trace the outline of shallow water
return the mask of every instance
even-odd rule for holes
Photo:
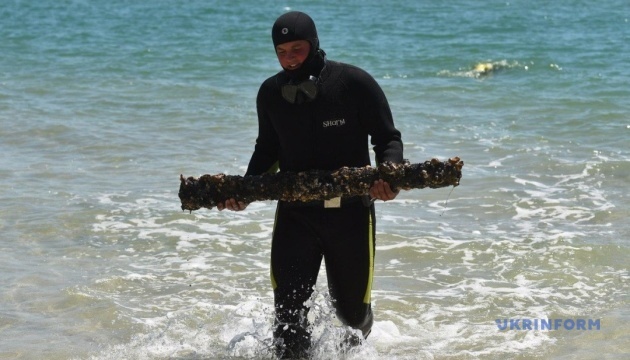
[[[628,266],[630,155],[627,140],[630,133],[629,5],[626,1],[534,3],[453,1],[447,4],[367,1],[338,4],[315,3],[298,8],[276,0],[267,4],[191,1],[175,6],[169,0],[146,3],[72,1],[7,2],[0,11],[0,208],[0,359],[222,359],[270,357],[272,297],[268,268],[275,201],[253,203],[241,214],[207,210],[181,213],[177,196],[179,174],[195,176],[206,173],[244,173],[257,132],[254,101],[259,84],[278,69],[268,32],[275,18],[289,7],[310,12],[318,25],[321,43],[331,59],[353,63],[369,71],[384,88],[405,144],[405,157],[415,162],[458,155],[465,161],[461,186],[454,189],[416,190],[402,193],[395,201],[377,204],[377,247],[373,296],[376,324],[367,343],[343,356],[348,359],[597,358],[622,359],[628,352]],[[313,301],[314,359],[333,359],[343,355],[335,347],[342,331],[331,313],[323,274]],[[496,319],[599,319],[600,330],[499,330]],[[486,75],[472,71],[477,63],[492,63],[496,70]]]

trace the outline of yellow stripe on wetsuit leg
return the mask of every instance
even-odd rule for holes
[[[274,291],[277,287],[277,283],[274,276],[273,271],[273,266],[271,260],[270,262],[270,277],[272,288]],[[273,235],[275,232],[275,228],[277,223],[278,215],[278,206],[276,209],[274,220],[274,226],[272,232],[272,238],[273,240]]]
[[[369,236],[368,235],[369,249],[369,271],[367,287],[363,301],[366,305],[371,303],[371,292],[373,280],[374,266],[374,244],[373,221],[372,212],[370,208],[368,212],[369,214],[369,222],[368,226],[369,226],[368,232]]]
[[[270,278],[273,291],[277,288],[277,284],[275,278],[273,274],[273,268],[271,262],[270,263]],[[266,173],[271,174],[275,174],[279,169],[279,161],[276,161],[266,172]],[[272,239],[273,237],[273,232],[275,232],[275,227],[277,223],[278,213],[278,207],[276,210],[274,221],[274,225],[272,233]]]
[[[271,266],[270,267],[270,275],[272,288],[274,291],[277,287],[277,284],[274,277],[273,272],[273,270]]]

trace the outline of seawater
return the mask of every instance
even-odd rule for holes
[[[384,88],[405,144],[405,157],[414,162],[460,155],[465,163],[460,187],[402,192],[395,201],[377,204],[377,247],[373,296],[376,321],[372,335],[362,346],[343,355],[336,347],[341,331],[331,309],[323,276],[311,302],[316,359],[497,359],[501,358],[622,359],[630,352],[629,273],[630,101],[630,3],[624,0],[584,1],[358,1],[336,2],[170,1],[6,0],[0,10],[0,359],[203,359],[270,358],[272,299],[268,270],[275,201],[259,202],[238,213],[203,210],[189,213],[179,210],[178,177],[211,173],[243,174],[257,134],[255,96],[261,81],[279,70],[270,39],[270,27],[277,16],[290,9],[307,11],[317,22],[321,43],[331,59],[352,63],[369,71]],[[599,330],[503,329],[496,325],[506,319],[523,322],[550,319],[598,321]],[[483,75],[473,70],[478,63],[493,64],[493,71]]]

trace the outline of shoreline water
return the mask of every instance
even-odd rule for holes
[[[180,174],[196,176],[206,173],[244,174],[256,137],[255,96],[261,82],[278,70],[269,35],[270,24],[288,5],[191,1],[176,7],[162,0],[152,4],[46,0],[38,2],[10,1],[0,13],[0,125],[0,359],[157,359],[254,358],[268,355],[272,301],[268,266],[275,202],[255,202],[243,213],[209,211],[181,212],[177,195]],[[461,185],[453,189],[408,191],[392,202],[377,204],[377,243],[373,297],[376,321],[373,335],[347,359],[597,358],[623,359],[628,351],[630,229],[625,222],[630,212],[630,149],[625,145],[630,132],[627,58],[630,54],[628,4],[618,0],[601,3],[497,3],[481,8],[476,1],[458,0],[452,3],[360,2],[303,5],[319,25],[320,41],[331,59],[355,64],[371,72],[387,94],[397,126],[402,131],[406,158],[414,162],[460,156],[465,163]],[[314,303],[319,359],[335,358],[337,324],[330,310],[322,276]],[[498,330],[496,319],[530,319],[600,319],[601,330]],[[471,72],[478,63],[500,64],[501,71],[480,77]]]

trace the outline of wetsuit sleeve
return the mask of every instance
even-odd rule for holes
[[[256,102],[257,106],[258,124],[258,135],[253,153],[248,166],[245,176],[254,175],[259,175],[269,171],[275,167],[277,167],[279,143],[278,138],[265,107],[266,102],[265,98],[269,93],[269,89],[264,82],[259,90]]]
[[[361,120],[371,138],[371,143],[376,156],[377,163],[388,162],[401,163],[403,160],[403,147],[400,131],[396,129],[390,107],[383,91],[374,78],[366,72],[362,71],[359,76],[361,103],[359,114]]]

